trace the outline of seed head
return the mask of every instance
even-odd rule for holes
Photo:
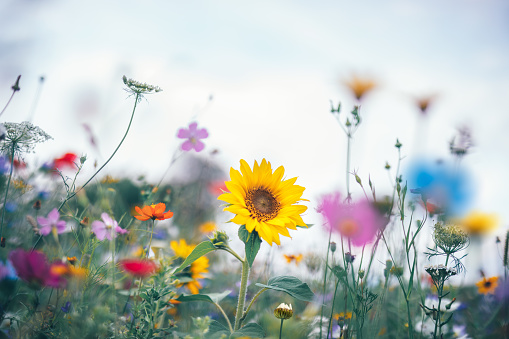
[[[126,90],[131,93],[140,95],[147,94],[151,94],[156,93],[162,91],[160,87],[147,84],[148,83],[142,83],[130,78],[127,78],[124,74],[123,79],[123,81],[127,88]]]

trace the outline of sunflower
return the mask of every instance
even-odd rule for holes
[[[493,277],[486,279],[485,277],[480,281],[475,284],[478,288],[478,292],[481,294],[494,294],[496,289],[498,285],[498,277]]]
[[[191,278],[192,280],[178,286],[176,287],[180,287],[184,285],[189,289],[192,294],[198,294],[203,285],[197,280],[205,278],[201,273],[208,273],[209,261],[207,257],[202,256],[196,260],[187,268],[183,272],[184,275]],[[191,253],[196,246],[194,245],[188,245],[184,239],[180,239],[179,242],[175,241],[171,241],[170,246],[174,252],[177,257],[184,259]]]
[[[223,200],[230,205],[223,209],[237,215],[231,221],[239,225],[244,225],[249,233],[255,231],[269,244],[275,243],[280,246],[279,234],[290,237],[288,229],[295,230],[297,226],[307,227],[300,215],[307,210],[306,206],[298,205],[297,202],[302,201],[301,196],[305,188],[294,184],[298,178],[283,180],[284,168],[282,165],[273,172],[270,163],[263,159],[260,165],[255,161],[252,171],[245,160],[240,160],[240,172],[232,168],[230,170],[231,181],[224,182],[229,191],[219,196],[218,200]]]

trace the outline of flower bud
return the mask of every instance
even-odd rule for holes
[[[330,249],[334,254],[335,250],[336,252],[337,246],[335,242],[331,242],[330,245]]]
[[[348,263],[353,263],[353,262],[355,259],[355,255],[353,255],[349,252],[345,253],[345,261]]]
[[[33,208],[36,210],[40,210],[41,208],[41,200],[36,200],[34,204],[33,203]]]
[[[274,314],[276,318],[285,320],[290,318],[293,316],[293,312],[291,304],[290,305],[284,304],[286,303],[282,303],[274,310]]]

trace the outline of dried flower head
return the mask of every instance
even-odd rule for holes
[[[53,138],[36,125],[26,121],[21,123],[4,123],[6,130],[5,140],[0,143],[0,152],[9,155],[13,154],[21,158],[23,154],[33,152],[35,145]]]
[[[472,146],[473,146],[472,133],[470,128],[466,126],[462,126],[457,129],[457,136],[453,137],[449,144],[451,154],[455,155],[459,157],[466,155]]]
[[[162,89],[157,86],[150,85],[146,83],[142,83],[130,78],[127,78],[124,74],[123,78],[123,82],[127,87],[126,91],[127,91],[140,97],[141,97],[145,94],[151,94],[156,93],[162,91]]]
[[[440,222],[435,224],[433,234],[433,239],[437,247],[441,249],[446,254],[452,254],[461,250],[465,248],[469,245],[469,239],[468,235],[460,226],[453,224],[444,225]]]
[[[291,304],[290,305],[284,304],[286,303],[281,303],[274,311],[274,315],[276,318],[285,320],[289,319],[293,316],[293,312]]]

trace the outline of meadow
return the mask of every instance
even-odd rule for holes
[[[362,101],[377,84],[368,79],[353,77],[346,85],[358,104],[348,108],[332,102],[330,112],[336,119],[347,148],[344,169],[345,191],[324,192],[317,204],[322,223],[310,225],[304,216],[310,202],[297,178],[286,178],[284,166],[273,166],[268,158],[238,160],[225,175],[215,163],[196,158],[186,162],[187,170],[200,173],[192,182],[148,181],[143,177],[113,177],[103,172],[127,138],[137,138],[129,132],[138,106],[166,93],[162,88],[125,77],[117,83],[132,104],[132,111],[126,113],[127,128],[117,147],[102,164],[93,163],[83,154],[67,153],[36,166],[24,160],[28,153],[36,153],[38,145],[53,137],[30,122],[3,122],[0,126],[0,187],[1,209],[0,234],[0,338],[390,338],[509,338],[509,231],[495,239],[490,232],[500,226],[494,215],[466,208],[473,192],[462,160],[468,156],[473,142],[470,129],[460,128],[446,147],[449,157],[440,161],[414,160],[406,174],[399,169],[409,154],[395,134],[393,151],[399,162],[385,165],[392,191],[379,194],[371,177],[360,177],[351,165],[351,152],[357,131],[363,127]],[[273,264],[275,250],[294,233],[326,231],[321,247],[310,253],[284,253],[285,268]],[[184,154],[196,154],[205,150],[209,131],[197,120],[179,128],[176,138],[181,142],[178,155],[171,158],[170,168]],[[497,246],[501,260],[491,263],[501,275],[488,277],[474,259],[469,262],[469,250],[487,239]],[[10,102],[23,95],[19,76],[11,88],[12,94],[0,114],[8,110]],[[432,98],[422,98],[414,103],[424,116]],[[466,270],[480,273],[476,283],[464,280]],[[84,167],[95,169],[91,177],[81,177]],[[361,189],[362,194],[351,194],[354,185]],[[230,222],[218,223],[225,214]],[[235,229],[234,237],[224,229]],[[268,255],[258,255],[264,247]]]

